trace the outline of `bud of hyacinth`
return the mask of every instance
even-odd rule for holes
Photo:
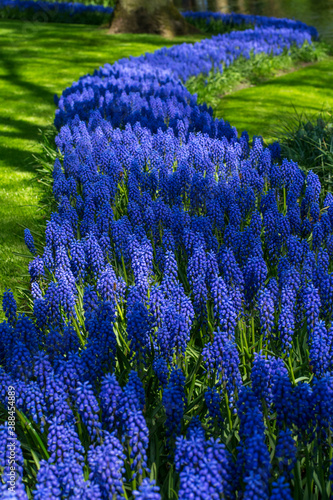
[[[161,500],[161,496],[159,492],[160,488],[159,487],[155,485],[155,481],[153,479],[152,481],[147,478],[143,479],[142,484],[140,485],[138,490],[133,490],[133,494],[136,500]]]
[[[166,412],[166,424],[167,436],[172,437],[180,433],[185,404],[185,392],[184,394],[185,377],[180,369],[174,369],[171,373],[169,382],[166,388],[164,389],[162,401]]]
[[[85,246],[86,258],[89,266],[96,278],[101,272],[105,266],[105,261],[103,253],[94,235],[90,233],[85,240]]]
[[[6,421],[4,424],[0,425],[0,466],[2,474],[2,478],[6,483],[8,489],[8,484],[12,477],[10,463],[14,456],[15,463],[14,474],[15,480],[21,480],[23,477],[23,456],[20,443],[15,433],[11,427]]]
[[[111,264],[107,264],[105,268],[101,273],[97,282],[97,290],[101,295],[104,300],[113,301],[117,298],[122,297],[123,293],[124,286],[126,287],[125,283],[121,282],[121,280],[118,280]]]
[[[282,346],[284,352],[288,352],[292,345],[292,340],[295,328],[295,317],[293,309],[291,305],[292,301],[283,300],[283,302],[281,306],[281,310],[280,315],[278,321],[278,326],[279,334]]]
[[[255,296],[264,283],[266,279],[267,275],[267,266],[265,262],[262,257],[250,257],[247,262],[244,270],[245,288],[245,296],[247,301],[250,306]]]
[[[36,489],[34,492],[34,499],[39,500],[52,500],[50,499],[60,500],[62,495],[61,490],[61,485],[59,480],[58,475],[57,465],[47,461],[41,460],[40,464],[40,468],[37,475]]]
[[[278,460],[279,458],[279,468],[283,471],[288,475],[294,467],[296,463],[296,445],[295,441],[292,436],[290,429],[287,428],[284,432],[282,429],[279,433],[275,450],[275,455]]]
[[[274,301],[270,291],[265,287],[260,293],[259,291],[258,302],[261,330],[264,339],[268,337],[271,333],[274,322],[274,314],[275,310],[274,305]]]
[[[116,411],[120,396],[122,391],[116,378],[114,374],[107,373],[102,379],[100,395],[101,407],[103,414],[103,422],[107,424],[107,428],[111,431],[114,425]]]
[[[186,440],[183,436],[176,439],[175,463],[176,469],[180,474],[180,483],[179,498],[189,499],[196,498],[204,499],[228,497],[229,487],[231,482],[230,471],[227,453],[223,444],[211,438],[206,442],[204,429],[202,427],[198,418],[192,420],[188,430]]]
[[[268,485],[266,481],[262,477],[262,473],[255,470],[251,470],[245,475],[244,479],[245,489],[243,499],[268,499]],[[258,447],[258,450],[254,450],[254,453],[260,453],[261,451]]]
[[[277,414],[277,425],[282,426],[285,424],[290,426],[293,414],[293,407],[294,403],[293,396],[293,388],[286,368],[281,358],[273,360],[272,367],[272,387],[273,401]]]
[[[240,363],[238,349],[234,340],[229,338],[223,331],[217,330],[214,334],[214,338],[212,350],[215,351],[217,372],[218,376],[222,378],[223,386],[227,391],[230,403],[232,401],[235,391],[239,390],[242,385],[242,381],[239,369]]]
[[[153,368],[156,375],[160,384],[164,387],[167,385],[169,374],[169,369],[167,363],[167,362],[164,358],[159,356],[160,357],[155,357],[153,363]]]
[[[189,282],[193,285],[194,280],[200,276],[206,277],[207,266],[207,262],[206,253],[203,247],[199,246],[195,250],[192,256],[189,260],[187,274]]]
[[[315,325],[319,318],[320,308],[321,304],[320,297],[318,290],[310,283],[305,289],[303,293],[303,301],[307,323],[308,331],[309,335],[313,330]]]
[[[48,451],[52,462],[59,461],[63,461],[66,459],[74,460],[81,464],[83,460],[84,450],[75,429],[73,425],[68,423],[69,422],[62,423],[60,419],[54,418],[50,423],[50,425],[47,439],[48,441]]]
[[[89,433],[92,437],[96,437],[100,433],[101,425],[99,421],[99,408],[98,403],[94,395],[91,384],[87,382],[80,383],[79,381],[76,391],[76,405],[79,413],[83,421],[86,426]]]
[[[131,350],[138,359],[141,354],[144,358],[146,354],[150,349],[150,333],[151,329],[150,324],[148,311],[143,302],[137,301],[132,308],[127,315],[127,329],[128,339],[131,343]]]
[[[208,387],[205,396],[205,401],[208,411],[208,416],[212,421],[213,427],[216,423],[219,429],[223,423],[223,418],[221,412],[221,398],[215,387],[213,389]]]
[[[322,377],[329,369],[332,365],[332,343],[333,345],[332,331],[328,333],[325,325],[324,321],[318,321],[315,326],[310,340],[310,347],[309,352],[310,364],[312,365],[313,371],[317,376]]]
[[[193,279],[193,285],[194,305],[194,309],[196,313],[197,321],[199,322],[206,319],[206,313],[207,315],[206,306],[208,294],[207,287],[205,283],[205,279],[203,275],[199,275],[198,277]]]
[[[312,239],[312,248],[314,251],[318,251],[321,245],[324,238],[324,229],[321,223],[322,222],[318,222],[313,225]]]
[[[7,319],[10,324],[14,324],[16,320],[16,302],[14,298],[14,296],[10,289],[4,291],[3,297],[2,306],[4,312]]]
[[[164,271],[164,275],[165,279],[167,277],[171,282],[176,283],[178,280],[178,267],[176,259],[174,253],[171,251],[166,251],[165,256]]]
[[[125,443],[127,440],[130,451],[131,468],[141,474],[143,470],[147,465],[147,451],[149,439],[149,433],[145,419],[142,412],[144,405],[144,390],[141,382],[136,372],[132,371],[129,376],[129,380],[120,396],[116,413],[116,417],[120,422],[122,430],[122,439]]]
[[[121,498],[123,491],[123,486],[122,475],[124,472],[124,464],[125,458],[122,445],[116,437],[104,431],[103,436],[103,443],[99,445],[91,446],[88,452],[88,459],[89,467],[91,472],[89,477],[92,482],[99,485],[100,490],[102,494],[102,499],[117,498]]]
[[[290,487],[289,485],[283,476],[280,476],[272,485],[272,490],[270,498],[270,500],[292,500],[292,496],[290,491]]]
[[[258,406],[258,402],[252,391],[249,387],[242,387],[237,405],[238,407],[238,413],[240,420],[240,430],[241,442],[238,448],[237,465],[238,474],[243,476],[243,480],[245,485],[244,498],[268,498],[268,484],[270,473],[270,456],[265,441],[263,416]]]
[[[230,286],[237,287],[243,290],[244,284],[244,278],[241,270],[237,262],[232,249],[230,248],[225,248],[221,247],[218,255],[219,263],[219,267],[224,280],[227,286],[230,287]]]
[[[14,345],[12,349],[10,363],[11,363],[11,367],[10,371],[11,375],[26,381],[32,378],[32,356],[25,343],[18,341]]]
[[[211,293],[214,303],[214,313],[216,321],[220,324],[221,328],[225,331],[232,337],[234,336],[234,330],[236,325],[237,319],[237,314],[233,302],[230,298],[228,291],[223,279],[221,277],[217,277],[213,283],[211,289]]]
[[[2,500],[28,500],[28,497],[25,488],[24,484],[21,479],[17,479],[15,483],[15,490],[13,491],[8,488],[8,484],[7,483],[0,485],[0,496]]]
[[[313,381],[311,402],[313,410],[312,411],[313,419],[317,423],[316,428],[317,438],[319,442],[325,435],[327,431],[333,424],[333,377],[330,373],[326,373],[323,377],[319,378],[315,377]]]
[[[24,231],[24,240],[27,247],[30,252],[35,255],[36,253],[35,245],[34,244],[34,240],[32,235],[29,229],[26,228]]]
[[[272,403],[272,386],[273,362],[273,358],[269,357],[266,359],[264,355],[260,353],[255,353],[254,358],[253,366],[251,374],[252,388],[253,392],[259,401],[264,400],[267,407],[269,409]]]
[[[78,481],[73,490],[73,495],[71,496],[71,500],[102,500],[102,496],[100,488],[98,484],[95,484],[89,481],[81,480],[83,481]]]

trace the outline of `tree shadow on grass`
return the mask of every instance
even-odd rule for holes
[[[0,117],[1,137],[3,138],[0,142],[0,157],[2,161],[5,161],[8,166],[23,171],[33,172],[32,162],[34,152],[13,146],[16,139],[24,141],[33,141],[37,145],[41,139],[40,132],[46,129],[45,125],[32,123],[27,120],[21,120],[12,115],[8,117],[8,108],[4,107]],[[19,99],[24,103],[28,99],[33,103],[42,103],[46,102],[53,103],[53,94],[48,89],[37,83],[27,81],[23,79],[20,73],[20,64],[14,58],[10,58],[2,53],[1,58],[2,65],[5,69],[7,74],[0,77],[0,79],[9,83],[6,87],[20,88],[24,90],[24,97]],[[4,94],[4,103],[6,97]],[[15,112],[14,106],[12,111]],[[5,129],[9,126],[9,130]]]
[[[1,76],[1,79],[9,81],[11,84],[22,88],[30,93],[32,98],[39,99],[47,100],[49,102],[53,102],[53,94],[46,88],[42,86],[37,83],[30,82],[22,79],[19,69],[22,64],[18,63],[14,58],[7,57],[6,53],[3,51],[0,53],[2,66],[3,66],[7,73],[7,74]]]

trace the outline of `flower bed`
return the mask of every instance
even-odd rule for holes
[[[87,5],[78,3],[64,2],[50,2],[27,0],[0,0],[0,18],[24,20],[35,22],[50,22],[99,25],[110,21],[113,8],[109,7],[105,7],[98,5]]]
[[[211,32],[230,29],[244,29],[249,26],[272,27],[276,29],[281,28],[286,28],[304,31],[307,30],[311,35],[313,37],[317,39],[318,35],[317,29],[302,22],[292,19],[278,18],[254,15],[239,14],[233,13],[229,14],[225,13],[207,11],[201,12],[196,12],[188,11],[182,14],[187,20],[205,32]]]
[[[162,499],[261,498],[323,498],[330,485],[330,436],[333,412],[332,342],[333,288],[333,195],[322,193],[318,177],[310,172],[306,178],[294,161],[281,161],[278,143],[266,148],[259,136],[250,143],[246,131],[239,138],[235,127],[212,117],[212,110],[199,105],[183,84],[188,78],[254,52],[278,53],[293,44],[312,43],[308,29],[260,27],[195,43],[178,46],[107,65],[68,88],[59,99],[55,122],[60,131],[55,141],[60,152],[53,169],[53,191],[59,207],[47,224],[43,256],[38,256],[30,230],[25,230],[26,245],[35,256],[29,266],[34,304],[32,318],[16,314],[16,305],[10,290],[4,294],[3,307],[8,321],[0,325],[1,403],[9,409],[8,423],[0,428],[0,464],[7,480],[9,474],[10,445],[16,430],[16,490],[24,499],[27,484],[34,498],[109,499],[117,498]]]

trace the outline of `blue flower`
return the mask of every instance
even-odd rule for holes
[[[17,308],[15,299],[13,294],[11,290],[6,290],[3,295],[2,306],[4,312],[7,319],[10,324],[14,324],[16,320],[16,314]]]
[[[281,475],[277,480],[273,482],[272,487],[272,491],[270,496],[270,500],[292,500],[293,497],[292,497],[289,484],[287,483],[285,478]]]
[[[170,375],[169,383],[163,392],[162,402],[166,413],[166,430],[169,437],[173,438],[180,433],[181,429],[183,415],[185,407],[185,392],[184,394],[185,377],[180,369],[173,369]]]
[[[120,497],[123,492],[123,487],[122,476],[124,472],[124,468],[125,456],[123,452],[123,448],[120,442],[114,435],[104,432],[102,444],[92,445],[88,452],[88,460],[90,471],[89,479],[94,484],[98,484],[102,499],[105,500],[115,496]]]
[[[36,250],[33,237],[29,229],[25,229],[24,232],[24,240],[27,247],[30,252],[34,255],[36,254]]]
[[[160,488],[159,487],[155,485],[155,481],[153,479],[151,482],[148,478],[144,478],[146,479],[143,479],[142,484],[140,485],[138,490],[134,490],[133,493],[134,497],[138,500],[159,500],[161,499],[161,495],[159,493]]]
[[[101,428],[101,424],[99,421],[99,408],[97,400],[93,392],[91,384],[88,382],[79,383],[76,391],[76,403],[77,409],[83,421],[86,426],[88,431],[92,438],[97,437],[100,433]]]

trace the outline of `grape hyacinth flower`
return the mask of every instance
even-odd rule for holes
[[[2,305],[3,310],[7,319],[10,324],[14,324],[16,320],[16,315],[17,307],[15,299],[13,294],[11,290],[9,289],[4,292],[3,296]]]
[[[79,383],[76,391],[76,405],[79,413],[90,435],[94,438],[98,436],[101,429],[101,425],[99,421],[99,408],[97,400],[93,392],[91,384],[88,382]]]
[[[155,481],[153,479],[152,481],[147,478],[143,479],[142,484],[140,485],[138,490],[133,490],[133,494],[136,500],[161,500],[161,496],[159,492],[160,488],[159,487],[155,485]]]
[[[184,391],[185,377],[180,369],[173,369],[170,375],[169,383],[165,389],[164,389],[162,401],[166,414],[166,429],[168,437],[174,437],[180,433],[183,415],[185,407],[185,395]]]
[[[283,476],[280,476],[277,480],[273,482],[272,487],[272,491],[270,496],[270,500],[292,500],[292,497],[293,498],[291,494],[290,487],[286,480]]]
[[[24,231],[24,240],[27,247],[30,252],[34,255],[36,254],[36,250],[33,237],[29,229],[26,228]]]
[[[98,484],[103,500],[116,497],[121,498],[123,491],[123,485],[122,476],[124,472],[124,466],[125,456],[123,452],[123,448],[120,442],[115,436],[104,431],[103,434],[103,443],[95,446],[91,446],[88,452],[88,461],[90,470],[90,474],[89,478],[93,483]]]

